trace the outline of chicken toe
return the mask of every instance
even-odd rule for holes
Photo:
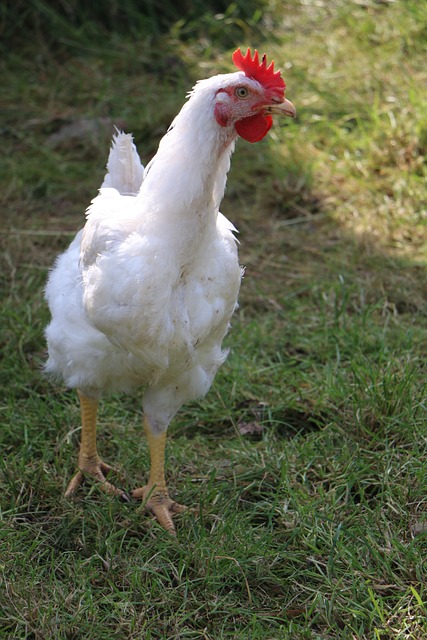
[[[79,464],[79,470],[72,478],[68,485],[64,495],[67,498],[73,495],[77,489],[84,481],[86,477],[92,478],[95,481],[99,482],[101,490],[107,494],[119,496],[124,501],[129,502],[129,498],[125,492],[117,487],[113,484],[107,481],[106,476],[112,469],[112,467],[104,462],[97,456],[94,460],[87,460]]]
[[[136,489],[132,492],[132,496],[137,499],[141,499],[144,503],[145,508],[153,514],[162,527],[173,535],[177,535],[172,518],[175,515],[184,511],[188,508],[174,501],[170,498],[166,489],[161,490],[157,490],[154,485],[147,484],[146,486]]]

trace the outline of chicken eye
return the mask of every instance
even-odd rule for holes
[[[235,93],[236,97],[240,99],[244,99],[248,97],[249,95],[249,91],[246,87],[242,86],[240,86],[236,88]]]

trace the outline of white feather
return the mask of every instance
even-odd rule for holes
[[[101,188],[107,187],[116,189],[122,195],[136,195],[139,191],[143,179],[144,169],[139,156],[131,134],[126,134],[116,129],[116,133],[113,136],[112,143],[107,164],[107,173],[104,178]]]

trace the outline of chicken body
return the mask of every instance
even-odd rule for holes
[[[97,402],[102,393],[143,390],[143,409],[152,462],[149,484],[133,494],[142,497],[164,527],[174,532],[171,516],[181,507],[169,499],[164,478],[164,447],[167,427],[183,403],[202,396],[209,390],[217,370],[227,355],[221,345],[236,306],[242,272],[239,265],[233,225],[218,211],[237,134],[236,123],[259,112],[263,119],[265,112],[257,104],[264,100],[263,109],[279,107],[286,115],[293,115],[291,102],[271,98],[260,83],[239,71],[199,82],[161,142],[157,153],[144,172],[130,136],[120,133],[114,139],[103,185],[88,210],[86,225],[52,269],[45,291],[53,319],[46,330],[49,355],[45,370],[63,379],[66,385],[78,389],[81,402],[83,427],[79,466],[81,471],[72,481],[67,493],[73,492],[86,472],[102,482],[107,491],[121,493],[104,479],[108,468],[97,455],[95,426]],[[237,98],[237,87],[243,94],[243,86],[250,98]]]
[[[218,211],[234,140],[220,154],[224,141],[219,136],[209,144],[209,128],[219,128],[208,121],[188,129],[186,119],[177,119],[163,140],[153,161],[147,168],[139,193],[133,196],[122,195],[118,189],[103,187],[90,206],[86,225],[57,263],[49,279],[46,294],[52,313],[52,321],[47,330],[49,350],[48,371],[59,372],[68,386],[79,388],[86,396],[97,397],[103,392],[129,391],[150,384],[143,398],[144,413],[161,429],[165,428],[182,403],[206,393],[224,356],[221,344],[236,304],[241,275],[232,225]],[[123,134],[117,138],[112,154],[129,141]],[[197,113],[207,113],[201,106]]]

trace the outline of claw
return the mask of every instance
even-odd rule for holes
[[[173,535],[176,536],[176,530],[172,518],[176,514],[184,511],[188,508],[170,499],[167,490],[158,490],[153,486],[147,485],[132,491],[132,496],[137,499],[142,499],[145,509],[149,511],[154,515],[161,527]]]
[[[94,462],[93,461],[86,463],[80,465],[80,469],[73,477],[69,483],[64,495],[67,499],[74,494],[78,488],[84,481],[86,476],[88,476],[99,482],[100,489],[106,494],[119,496],[124,501],[129,502],[129,496],[120,489],[106,480],[106,476],[113,468],[99,459]]]

